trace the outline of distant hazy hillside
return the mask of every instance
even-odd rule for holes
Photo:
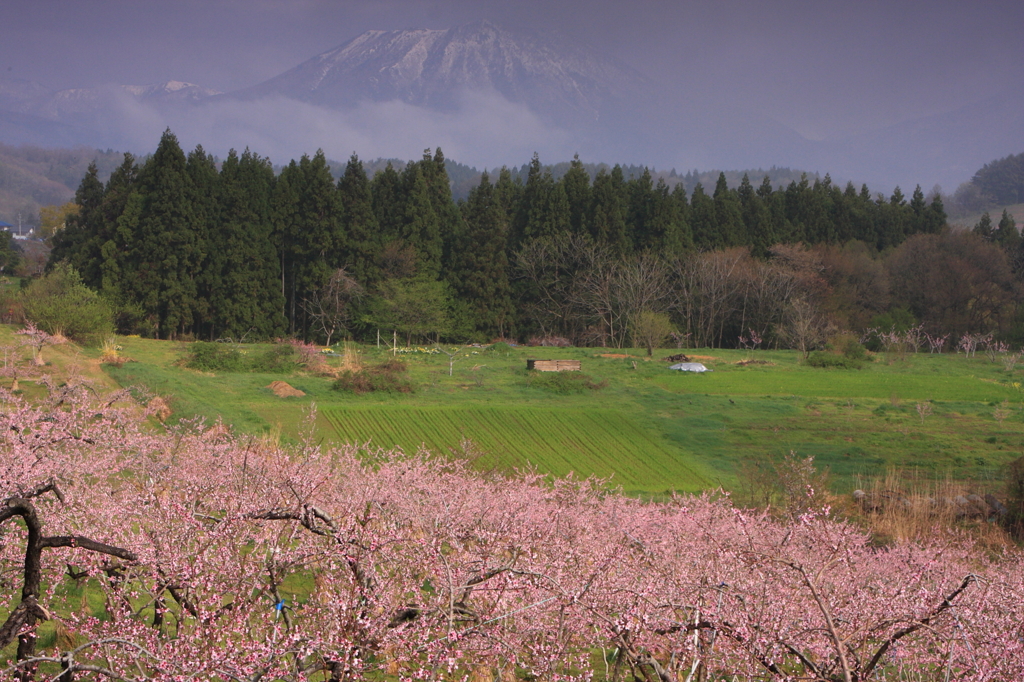
[[[985,197],[989,197],[997,204],[1013,204],[1024,202],[1024,153],[1011,155],[987,164],[975,173],[971,181]]]
[[[122,153],[83,148],[67,149],[47,149],[29,146],[17,147],[0,144],[0,220],[16,224],[20,213],[22,223],[35,225],[40,206],[63,203],[71,200],[90,162],[96,160],[101,179],[105,180],[123,158]]]
[[[50,147],[109,146],[127,148],[125,132],[137,122],[134,117],[188,111],[195,105],[221,93],[190,83],[175,81],[149,85],[109,85],[87,88],[72,88],[55,91],[36,83],[20,79],[0,78],[0,143],[33,145]]]
[[[963,183],[951,194],[944,196],[950,218],[958,225],[972,227],[980,218],[983,211],[997,215],[1006,207],[1017,219],[1024,218],[1024,212],[1019,208],[1024,202],[1024,152],[996,159],[986,163],[973,174],[971,180]]]

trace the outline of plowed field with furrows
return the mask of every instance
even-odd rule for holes
[[[582,471],[604,478],[629,490],[663,491],[667,481],[699,481],[701,477],[680,460],[678,449],[663,441],[656,432],[613,410],[586,410],[523,408],[423,408],[386,406],[369,408],[321,408],[321,415],[334,430],[337,441],[389,448],[399,447],[408,452],[424,449],[439,454],[454,452],[464,456],[463,441],[471,441],[477,468],[511,470],[530,467],[559,476]]]

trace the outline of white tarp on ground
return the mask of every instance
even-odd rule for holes
[[[692,372],[705,372],[714,371],[707,368],[702,363],[694,363],[678,363],[670,366],[669,369],[674,370]]]

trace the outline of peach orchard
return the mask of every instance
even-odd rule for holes
[[[63,386],[35,405],[4,393],[0,421],[0,648],[0,678],[23,680],[210,680],[239,682],[321,680],[628,680],[666,682],[697,680],[1020,680],[1024,671],[1024,566],[1017,550],[983,551],[959,535],[938,532],[930,543],[873,546],[864,532],[821,508],[785,519],[733,507],[727,496],[679,497],[660,503],[642,502],[608,490],[599,480],[553,480],[528,472],[512,477],[475,474],[462,461],[352,447],[321,449],[312,437],[290,448],[195,423],[157,430],[125,392],[100,399],[81,387]],[[90,605],[83,592],[103,595]]]

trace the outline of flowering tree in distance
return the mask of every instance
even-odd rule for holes
[[[58,399],[32,406],[4,393],[0,416],[0,615],[0,679],[288,681],[387,679],[416,680],[644,680],[820,680],[916,679],[1011,680],[1024,670],[1024,571],[1017,551],[998,556],[976,552],[962,537],[939,537],[928,545],[871,546],[864,533],[819,508],[784,521],[736,508],[724,497],[680,497],[664,503],[645,503],[609,490],[598,480],[549,480],[529,472],[513,478],[475,475],[461,461],[350,448],[323,450],[312,442],[288,449],[189,423],[159,433],[147,428],[126,394],[115,394],[98,403],[92,394],[65,388]],[[82,598],[83,591],[103,595],[101,606]]]

